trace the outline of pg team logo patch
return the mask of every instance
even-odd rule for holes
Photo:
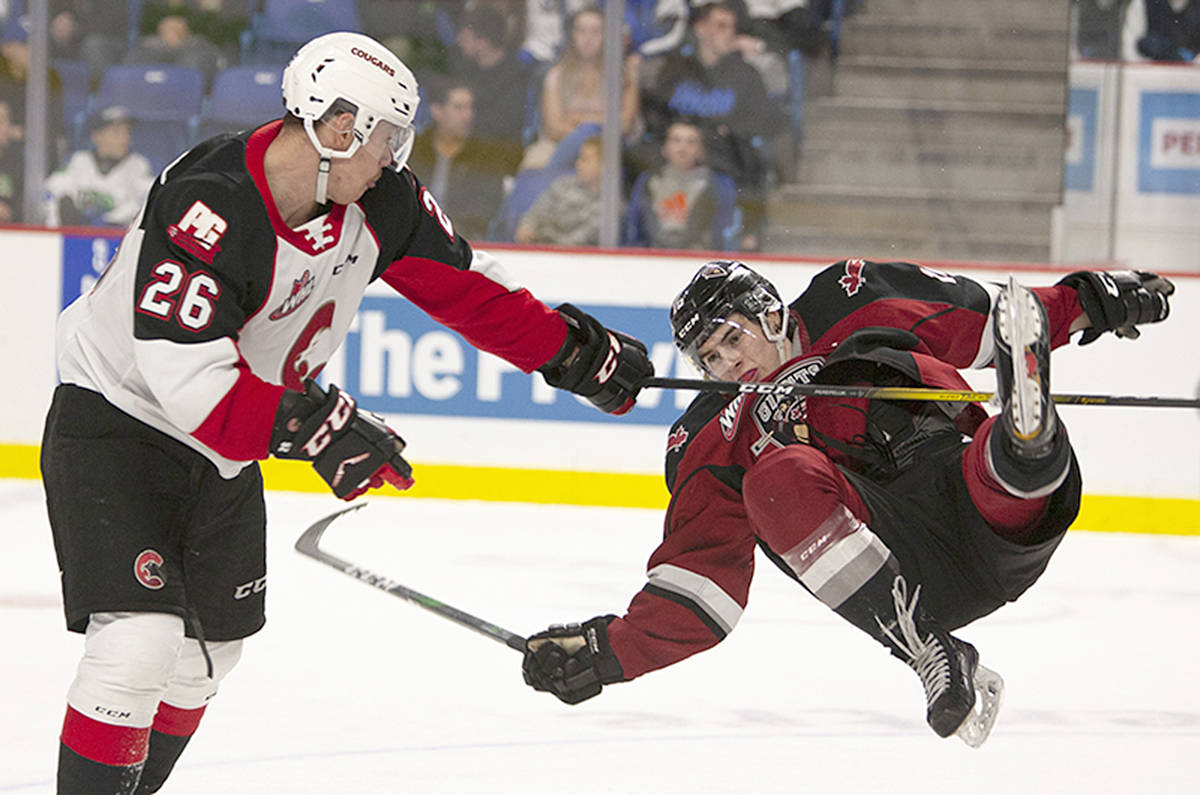
[[[167,234],[173,243],[207,264],[212,264],[215,257],[221,248],[218,243],[227,230],[227,221],[198,199],[185,213],[178,222],[167,227]]]
[[[151,590],[159,590],[165,586],[164,558],[154,549],[146,549],[137,556],[134,563],[134,573],[135,577],[141,585]]]

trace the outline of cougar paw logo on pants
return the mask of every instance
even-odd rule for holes
[[[139,583],[148,589],[155,590],[163,588],[165,584],[165,572],[163,568],[164,560],[158,552],[152,549],[146,549],[136,557],[134,564],[134,574]]]

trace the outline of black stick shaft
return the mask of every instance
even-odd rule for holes
[[[347,561],[319,548],[319,540],[326,529],[336,518],[365,506],[365,503],[340,510],[314,523],[296,541],[295,548],[299,553],[325,564],[368,585],[416,605],[518,651],[524,652],[526,642],[524,637],[405,586],[389,578]]]
[[[812,396],[820,397],[939,401],[944,402],[988,402],[995,397],[995,392],[951,390],[923,387],[887,387],[811,384],[780,384],[765,382],[745,382],[659,377],[650,377],[641,382],[642,388],[686,389],[735,393]],[[1200,398],[1145,397],[1127,396],[1068,394],[1052,394],[1055,404],[1200,409]]]

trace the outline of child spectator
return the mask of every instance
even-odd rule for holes
[[[0,223],[8,223],[21,222],[23,215],[23,180],[24,170],[22,136],[21,128],[14,124],[10,106],[6,99],[0,98]]]
[[[557,178],[521,218],[514,236],[518,243],[544,243],[577,246],[599,245],[600,223],[602,212],[601,191],[603,168],[602,140],[600,136],[593,136],[582,143],[575,164],[575,172]]]
[[[154,179],[149,161],[142,155],[131,151],[131,122],[123,108],[112,106],[97,113],[90,122],[91,149],[77,151],[70,158],[65,168],[50,175],[44,183],[47,194],[46,221],[48,226],[69,225],[104,225],[125,226],[136,216]]]
[[[660,248],[683,249],[715,249],[720,247],[715,232],[716,201],[713,172],[704,164],[703,132],[695,121],[678,119],[669,126],[661,150],[665,162],[658,168],[644,173],[635,183],[629,205],[630,243]]]
[[[549,161],[558,142],[582,123],[603,123],[606,103],[604,87],[603,53],[604,45],[604,14],[597,7],[589,6],[577,12],[570,19],[568,45],[560,58],[545,75],[540,99],[541,125],[538,139],[526,150],[521,169],[541,168]],[[639,105],[637,75],[638,55],[626,58],[622,76],[620,126],[622,137],[632,137],[639,124]]]

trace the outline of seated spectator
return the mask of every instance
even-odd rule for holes
[[[716,198],[712,171],[704,163],[704,147],[703,134],[698,124],[690,120],[678,120],[669,125],[662,149],[664,164],[638,178],[630,199],[630,243],[660,248],[683,249],[717,249],[721,242],[715,235]]]
[[[606,104],[603,67],[604,13],[593,5],[579,11],[570,18],[568,45],[562,56],[548,71],[543,81],[540,100],[541,126],[537,140],[527,148],[520,167],[534,169],[543,167],[549,160],[559,141],[582,123],[603,123]],[[638,55],[634,54],[626,59],[622,77],[620,112],[620,129],[623,137],[630,138],[637,132],[640,124],[637,76]]]
[[[21,130],[21,138],[24,142],[29,136],[25,134],[26,122],[26,108],[25,97],[30,59],[30,50],[22,24],[6,26],[4,33],[5,38],[0,43],[0,98],[7,102],[11,123]],[[49,103],[47,107],[46,155],[48,164],[55,165],[60,162],[60,157],[66,150],[66,139],[62,100],[62,81],[54,69],[50,69],[48,80]]]
[[[521,218],[515,233],[515,241],[521,243],[543,243],[576,246],[594,246],[599,244],[601,215],[603,211],[601,194],[603,169],[602,138],[595,135],[582,142],[573,172],[557,178]]]
[[[515,173],[521,160],[530,74],[530,66],[520,62],[506,44],[507,24],[503,16],[491,6],[480,6],[463,13],[456,39],[456,49],[451,54],[451,73],[471,86],[475,100],[474,134],[493,147],[506,173]]]
[[[790,146],[790,126],[784,112],[770,100],[760,74],[744,61],[736,46],[736,9],[727,2],[717,1],[695,8],[692,26],[696,44],[694,53],[667,56],[652,88],[643,95],[643,107],[647,128],[653,141],[663,142],[669,123],[680,114],[698,118],[704,131],[708,166],[732,177],[736,185],[744,220],[743,250],[758,250],[765,226],[765,202],[770,166],[769,152],[776,136],[786,136]]]
[[[564,15],[569,17],[584,7],[595,4],[595,0],[528,0],[525,27],[525,34],[521,50],[522,57],[529,62],[545,67],[553,63],[561,53],[563,46]]]
[[[450,66],[448,41],[443,39],[443,26],[450,26],[462,4],[456,0],[358,0],[357,6],[364,33],[379,41],[395,53],[422,80],[427,73],[445,74]]]
[[[23,218],[24,157],[21,128],[13,123],[10,105],[6,99],[0,98],[0,223],[6,224],[20,222]]]
[[[186,16],[179,14],[169,14],[162,17],[157,24],[154,34],[142,37],[135,48],[126,55],[123,63],[137,65],[158,64],[197,68],[204,74],[206,87],[211,85],[212,78],[218,70],[225,67],[229,61],[217,46],[203,38],[193,34]]]
[[[505,172],[497,164],[491,145],[473,136],[474,104],[472,89],[460,80],[445,78],[429,81],[428,96],[432,125],[416,137],[407,165],[434,195],[453,223],[457,232],[471,241],[486,237],[489,222],[503,200]]]
[[[251,14],[260,4],[260,0],[151,0],[143,5],[141,16],[141,33],[148,36],[156,33],[159,22],[166,16],[178,16],[184,18],[192,35],[215,46],[219,49],[226,64],[235,64],[240,54],[240,35],[249,27]]]
[[[131,151],[131,121],[123,108],[111,106],[95,114],[89,124],[92,147],[72,154],[65,168],[50,175],[44,185],[47,195],[46,224],[50,226],[69,225],[101,225],[124,226],[133,220],[139,211],[154,177],[149,160],[142,155]]]

